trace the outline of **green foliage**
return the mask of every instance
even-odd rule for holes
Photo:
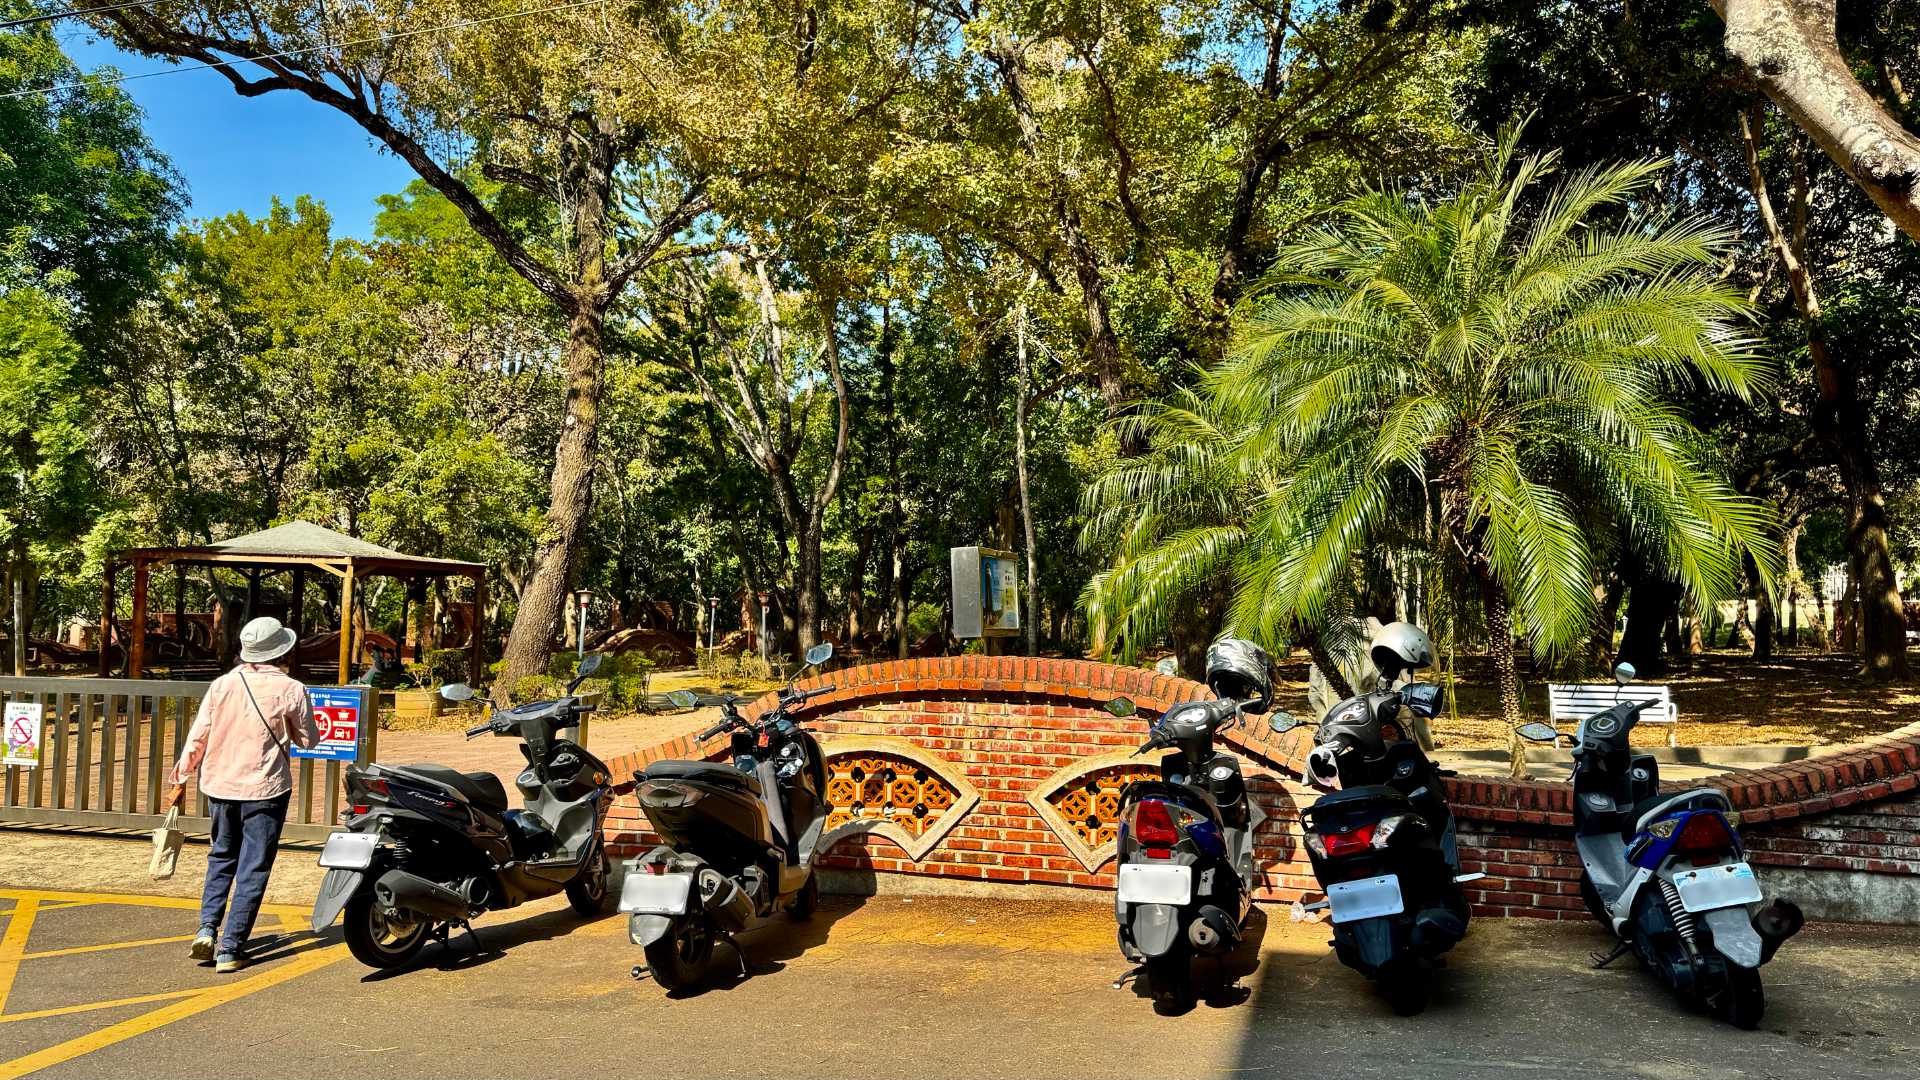
[[[1419,544],[1509,600],[1517,625],[1544,655],[1572,647],[1590,631],[1597,549],[1614,536],[1668,570],[1705,603],[1734,593],[1746,553],[1768,570],[1777,563],[1768,509],[1730,489],[1674,401],[1689,393],[1754,394],[1769,374],[1737,322],[1745,303],[1712,272],[1728,237],[1704,219],[1668,220],[1634,205],[1660,172],[1657,162],[1632,162],[1577,170],[1548,186],[1552,156],[1519,156],[1509,135],[1458,193],[1437,200],[1386,190],[1358,196],[1280,251],[1265,291],[1243,311],[1236,354],[1194,391],[1142,415],[1154,452],[1113,472],[1092,490],[1098,536],[1119,537],[1117,562],[1089,586],[1090,609],[1126,649],[1148,637],[1173,598],[1230,579],[1234,629],[1276,643],[1319,629],[1344,612],[1357,558],[1379,543]]]

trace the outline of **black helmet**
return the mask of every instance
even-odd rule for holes
[[[1272,694],[1269,657],[1263,648],[1245,639],[1223,638],[1209,648],[1206,659],[1208,686],[1222,697],[1237,700],[1254,699],[1245,709],[1254,713],[1264,713],[1271,704]]]
[[[1395,622],[1382,627],[1374,636],[1370,651],[1376,669],[1389,680],[1402,671],[1410,671],[1431,665],[1433,661],[1433,651],[1431,641],[1427,633],[1411,623]]]

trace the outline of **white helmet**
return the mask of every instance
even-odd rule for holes
[[[1411,623],[1395,622],[1384,626],[1374,636],[1370,651],[1375,666],[1384,678],[1392,679],[1402,671],[1410,671],[1431,665],[1433,661],[1432,643],[1427,633]]]

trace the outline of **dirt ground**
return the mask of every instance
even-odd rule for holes
[[[783,684],[776,681],[746,677],[739,677],[717,680],[696,669],[657,672],[649,681],[648,693],[656,697],[685,689],[705,696],[729,693],[752,700]],[[382,717],[382,732],[459,732],[477,722],[478,706],[450,711],[435,716],[414,716],[401,718],[388,711]],[[594,725],[614,725],[655,719],[667,724],[673,716],[684,715],[678,708],[663,707],[654,712],[595,716]]]
[[[1676,735],[1680,746],[1774,745],[1827,747],[1860,741],[1920,719],[1920,683],[1877,687],[1857,678],[1858,662],[1844,655],[1803,652],[1778,656],[1770,662],[1755,662],[1743,654],[1711,653],[1692,658],[1688,667],[1642,681],[1670,686],[1679,714]],[[1452,686],[1459,718],[1444,714],[1432,725],[1438,746],[1450,750],[1504,748],[1507,744],[1507,727],[1499,718],[1498,693],[1487,657],[1462,654]],[[1307,660],[1301,653],[1280,662],[1284,686],[1279,692],[1279,705],[1307,717]],[[1559,681],[1542,672],[1531,678],[1523,668],[1525,700],[1532,719],[1547,716],[1547,682]],[[1649,725],[1635,731],[1635,744],[1665,746],[1668,727]]]

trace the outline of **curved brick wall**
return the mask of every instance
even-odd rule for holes
[[[1112,819],[1119,784],[1152,761],[1128,756],[1146,734],[1144,718],[1113,718],[1100,707],[1113,696],[1131,696],[1146,713],[1211,694],[1200,684],[1139,669],[1092,662],[1014,657],[965,656],[878,663],[835,671],[801,684],[821,692],[798,713],[820,738],[830,761],[831,845],[820,864],[839,870],[1096,888],[1112,887]],[[1857,749],[1717,779],[1740,812],[1753,861],[1789,873],[1859,874],[1894,887],[1891,919],[1920,922],[1920,723]],[[1480,914],[1583,918],[1571,839],[1570,789],[1564,784],[1461,777],[1449,781],[1449,795],[1459,820],[1465,868],[1490,874],[1469,892]],[[1298,811],[1317,795],[1298,781],[1311,734],[1304,728],[1277,737],[1255,717],[1246,727],[1223,733],[1227,748],[1241,755],[1254,801],[1267,818],[1255,830],[1261,899],[1284,902],[1318,893],[1299,840]],[[724,737],[700,745],[689,735],[611,759],[617,776],[659,759],[725,756]],[[610,823],[615,852],[642,849],[653,841],[631,795],[614,809]],[[1808,913],[1873,918],[1874,905],[1857,912],[1842,903]],[[1857,880],[1833,878],[1823,886],[1845,897],[1862,891]],[[772,706],[770,695],[742,709],[751,717]]]

